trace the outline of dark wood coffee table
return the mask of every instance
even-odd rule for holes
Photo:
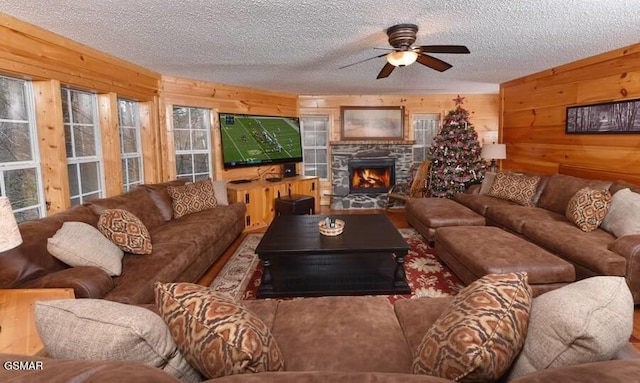
[[[333,237],[320,234],[317,223],[324,219],[325,215],[283,215],[275,217],[256,249],[264,269],[260,286],[257,293],[258,298],[301,296],[387,294],[407,294],[411,292],[406,280],[403,264],[410,247],[385,214],[357,214],[353,215],[330,215],[345,221],[345,228],[342,234]]]

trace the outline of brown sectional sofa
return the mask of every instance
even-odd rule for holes
[[[285,371],[234,375],[208,380],[207,382],[387,382],[450,382],[450,380],[430,376],[410,374],[413,358],[424,335],[437,319],[449,306],[453,298],[423,298],[399,301],[392,305],[387,297],[324,297],[299,300],[246,300],[242,304],[266,324],[277,341],[285,362]],[[62,360],[1,354],[0,361],[31,360],[43,361],[43,371],[12,371],[0,368],[0,381],[35,382],[68,381],[81,376],[91,382],[119,381],[118,377],[128,377],[120,373],[132,369],[132,362]],[[640,361],[638,354],[628,343],[610,360],[539,371],[510,380],[515,383],[540,382],[572,382],[633,381],[640,373]],[[178,382],[180,381],[158,369],[140,365],[129,380]],[[105,373],[113,370],[113,375]]]
[[[584,187],[589,186],[595,189],[608,189],[611,194],[624,188],[630,188],[633,192],[640,193],[640,187],[621,181],[611,181],[593,180],[561,174],[541,175],[533,201],[533,207],[519,205],[510,201],[479,194],[480,185],[474,185],[465,193],[460,193],[454,196],[453,201],[484,218],[487,225],[499,227],[532,243],[571,263],[575,269],[576,280],[598,275],[624,276],[632,292],[635,304],[640,303],[640,235],[630,235],[619,238],[600,228],[590,232],[584,232],[566,218],[565,213],[569,201],[576,192]],[[417,199],[407,203],[405,211],[409,222],[428,239],[432,239],[434,230],[425,225],[426,217],[434,213],[426,211],[423,203]],[[464,241],[464,235],[458,239]],[[466,225],[463,220],[459,225]]]
[[[169,183],[141,185],[126,193],[117,196],[91,201],[45,218],[26,222],[18,225],[24,242],[15,249],[0,253],[0,288],[24,288],[69,287],[74,289],[76,298],[99,298],[126,303],[138,304],[154,302],[153,283],[157,281],[170,282],[194,282],[212,265],[244,228],[245,204],[235,203],[206,210],[173,219],[171,200],[165,188],[169,185],[182,185],[185,181],[173,181]],[[121,276],[112,277],[102,270],[94,266],[70,267],[52,256],[47,250],[47,242],[66,221],[80,221],[96,226],[102,209],[120,208],[130,211],[139,218],[150,232],[153,249],[151,255],[124,254]]]

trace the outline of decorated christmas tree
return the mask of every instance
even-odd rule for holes
[[[439,133],[434,139],[430,149],[431,165],[432,169],[430,175],[430,196],[435,197],[441,197],[452,198],[456,193],[463,192],[469,185],[479,182],[483,179],[486,165],[480,156],[481,150],[476,132],[469,119],[469,112],[462,107],[464,97],[457,96],[454,100],[456,108],[448,112],[443,121],[443,127]]]

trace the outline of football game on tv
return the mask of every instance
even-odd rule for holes
[[[224,169],[269,164],[297,162],[302,162],[302,150],[299,117],[285,117],[219,113],[220,130],[224,165]]]

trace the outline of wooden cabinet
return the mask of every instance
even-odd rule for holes
[[[317,177],[295,176],[297,177],[285,178],[277,182],[270,182],[262,180],[258,180],[247,183],[237,184],[228,183],[228,198],[230,202],[242,202],[246,204],[247,209],[245,219],[245,230],[255,229],[267,226],[271,223],[275,215],[275,200],[278,196],[278,192],[283,196],[290,194],[312,195],[315,199],[315,211],[319,213],[320,205],[319,183]]]

